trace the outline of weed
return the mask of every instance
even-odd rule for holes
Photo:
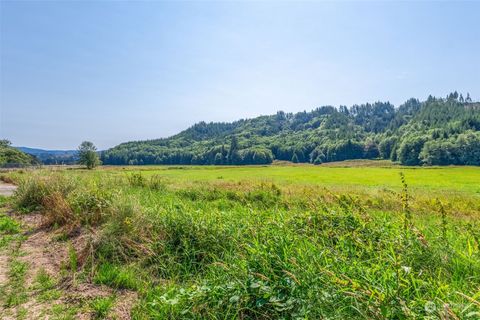
[[[78,255],[75,249],[71,243],[68,243],[68,267],[72,275],[74,284],[76,282],[76,278],[78,267]]]
[[[15,183],[15,180],[10,176],[3,174],[1,174],[0,177],[0,181],[2,181],[6,183],[11,183],[9,184]]]
[[[16,316],[17,320],[27,319],[28,311],[27,309],[21,306],[20,305],[17,309],[17,313]]]
[[[0,207],[4,206],[8,201],[8,198],[6,196],[0,195]]]
[[[20,233],[21,230],[20,225],[17,221],[10,217],[6,215],[0,213],[0,250],[4,248],[8,247],[8,245],[16,240],[20,240],[24,237]]]
[[[6,307],[10,307],[17,306],[23,303],[27,300],[27,294],[25,286],[25,281],[26,273],[28,268],[27,264],[18,260],[14,258],[10,261],[8,275],[8,283],[2,288],[3,302]]]
[[[51,319],[54,320],[74,320],[78,318],[77,315],[79,308],[75,306],[71,305],[59,304],[55,304],[54,306],[53,304],[51,311],[52,315]]]
[[[61,292],[56,289],[56,282],[44,269],[40,269],[36,276],[34,284],[32,289],[36,290],[38,293],[38,301],[47,301],[54,300],[60,298]]]
[[[97,319],[105,319],[112,308],[115,300],[115,299],[114,295],[110,297],[102,297],[96,298],[91,301],[89,305],[93,312],[94,318]]]
[[[72,195],[69,200],[70,200],[71,208],[82,224],[90,226],[95,226],[101,223],[104,214],[110,210],[114,201],[112,193],[98,188],[97,185],[83,190],[79,190]]]
[[[158,175],[153,175],[150,179],[149,184],[149,188],[150,188],[157,191],[166,191],[167,189],[167,183],[163,177]]]
[[[400,172],[400,175],[402,187],[402,201],[404,216],[404,228],[406,232],[411,226],[412,224],[412,216],[409,204],[409,200],[408,185],[407,185],[405,176],[403,172]]]
[[[115,265],[108,263],[102,263],[98,268],[96,273],[94,277],[94,282],[98,284],[102,284],[107,285],[114,288],[121,289],[137,289],[139,283],[135,269],[127,266],[123,266]]]
[[[142,187],[146,186],[146,179],[139,173],[134,173],[129,175],[128,176],[128,180],[131,186],[138,187]]]
[[[20,224],[9,216],[2,214],[0,214],[0,235],[7,234],[16,234],[20,232]]]
[[[437,198],[438,209],[440,213],[441,217],[441,235],[443,242],[447,245],[448,245],[447,230],[447,223],[448,225],[447,219],[447,215],[444,207],[441,201]]]

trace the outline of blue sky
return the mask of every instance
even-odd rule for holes
[[[228,121],[274,113],[279,110],[295,112],[326,105],[346,105],[383,100],[398,105],[410,97],[426,98],[429,94],[444,96],[451,91],[469,92],[474,99],[479,99],[480,92],[480,3],[470,2],[370,2],[366,3],[300,2],[94,2],[2,2],[0,22],[0,138],[9,138],[15,145],[62,149],[75,148],[82,140],[92,140],[101,150],[126,141],[157,138],[172,135],[199,121]]]

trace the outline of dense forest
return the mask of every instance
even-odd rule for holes
[[[39,163],[37,159],[33,156],[25,153],[11,146],[11,142],[8,140],[0,140],[0,167],[19,167],[26,166],[35,165]]]
[[[319,107],[310,112],[286,113],[281,111],[274,115],[264,116],[228,123],[210,123],[200,122],[172,137],[145,141],[138,141],[123,143],[102,153],[101,157],[104,164],[118,165],[169,164],[193,164],[204,165],[209,164],[226,165],[267,164],[275,160],[285,160],[294,162],[320,164],[325,162],[340,161],[350,159],[390,159],[405,165],[480,165],[480,103],[473,101],[467,93],[466,99],[455,91],[444,98],[431,97],[422,102],[413,98],[396,108],[388,102],[378,102],[359,105],[334,107],[330,106]]]

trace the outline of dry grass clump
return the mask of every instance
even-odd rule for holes
[[[64,227],[68,235],[82,225],[94,226],[100,224],[103,217],[111,207],[113,199],[113,193],[98,188],[94,183],[90,183],[59,174],[54,173],[42,176],[34,174],[19,181],[18,188],[15,193],[14,201],[16,206],[19,210],[28,212],[37,210],[43,214],[44,218],[44,225],[49,227],[53,226]]]
[[[66,226],[67,235],[69,234],[81,224],[78,218],[74,213],[70,205],[65,198],[60,192],[56,191],[51,194],[47,195],[43,198],[42,205],[42,210],[44,218],[43,224],[48,227],[53,226]]]
[[[16,181],[10,176],[2,174],[1,176],[0,174],[0,181],[4,181],[3,182],[12,184]]]
[[[15,201],[17,208],[18,208],[24,211],[29,211],[40,210],[44,203],[45,198],[55,193],[59,193],[62,197],[66,197],[71,192],[78,187],[78,182],[71,178],[56,174],[42,176],[40,175],[33,174],[18,181],[18,188],[15,193]]]

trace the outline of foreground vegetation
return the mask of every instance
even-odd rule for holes
[[[480,315],[480,188],[480,170],[476,168],[410,169],[395,167],[328,168],[308,166],[288,167],[178,167],[106,168],[98,170],[19,171],[2,175],[4,180],[14,181],[19,187],[11,204],[20,212],[40,211],[43,216],[43,225],[58,234],[58,241],[68,241],[79,234],[89,234],[91,241],[83,250],[69,254],[69,262],[77,280],[138,293],[138,299],[132,311],[133,319],[382,319],[445,318],[478,319]],[[111,301],[106,298],[91,302],[101,318],[107,314]]]

